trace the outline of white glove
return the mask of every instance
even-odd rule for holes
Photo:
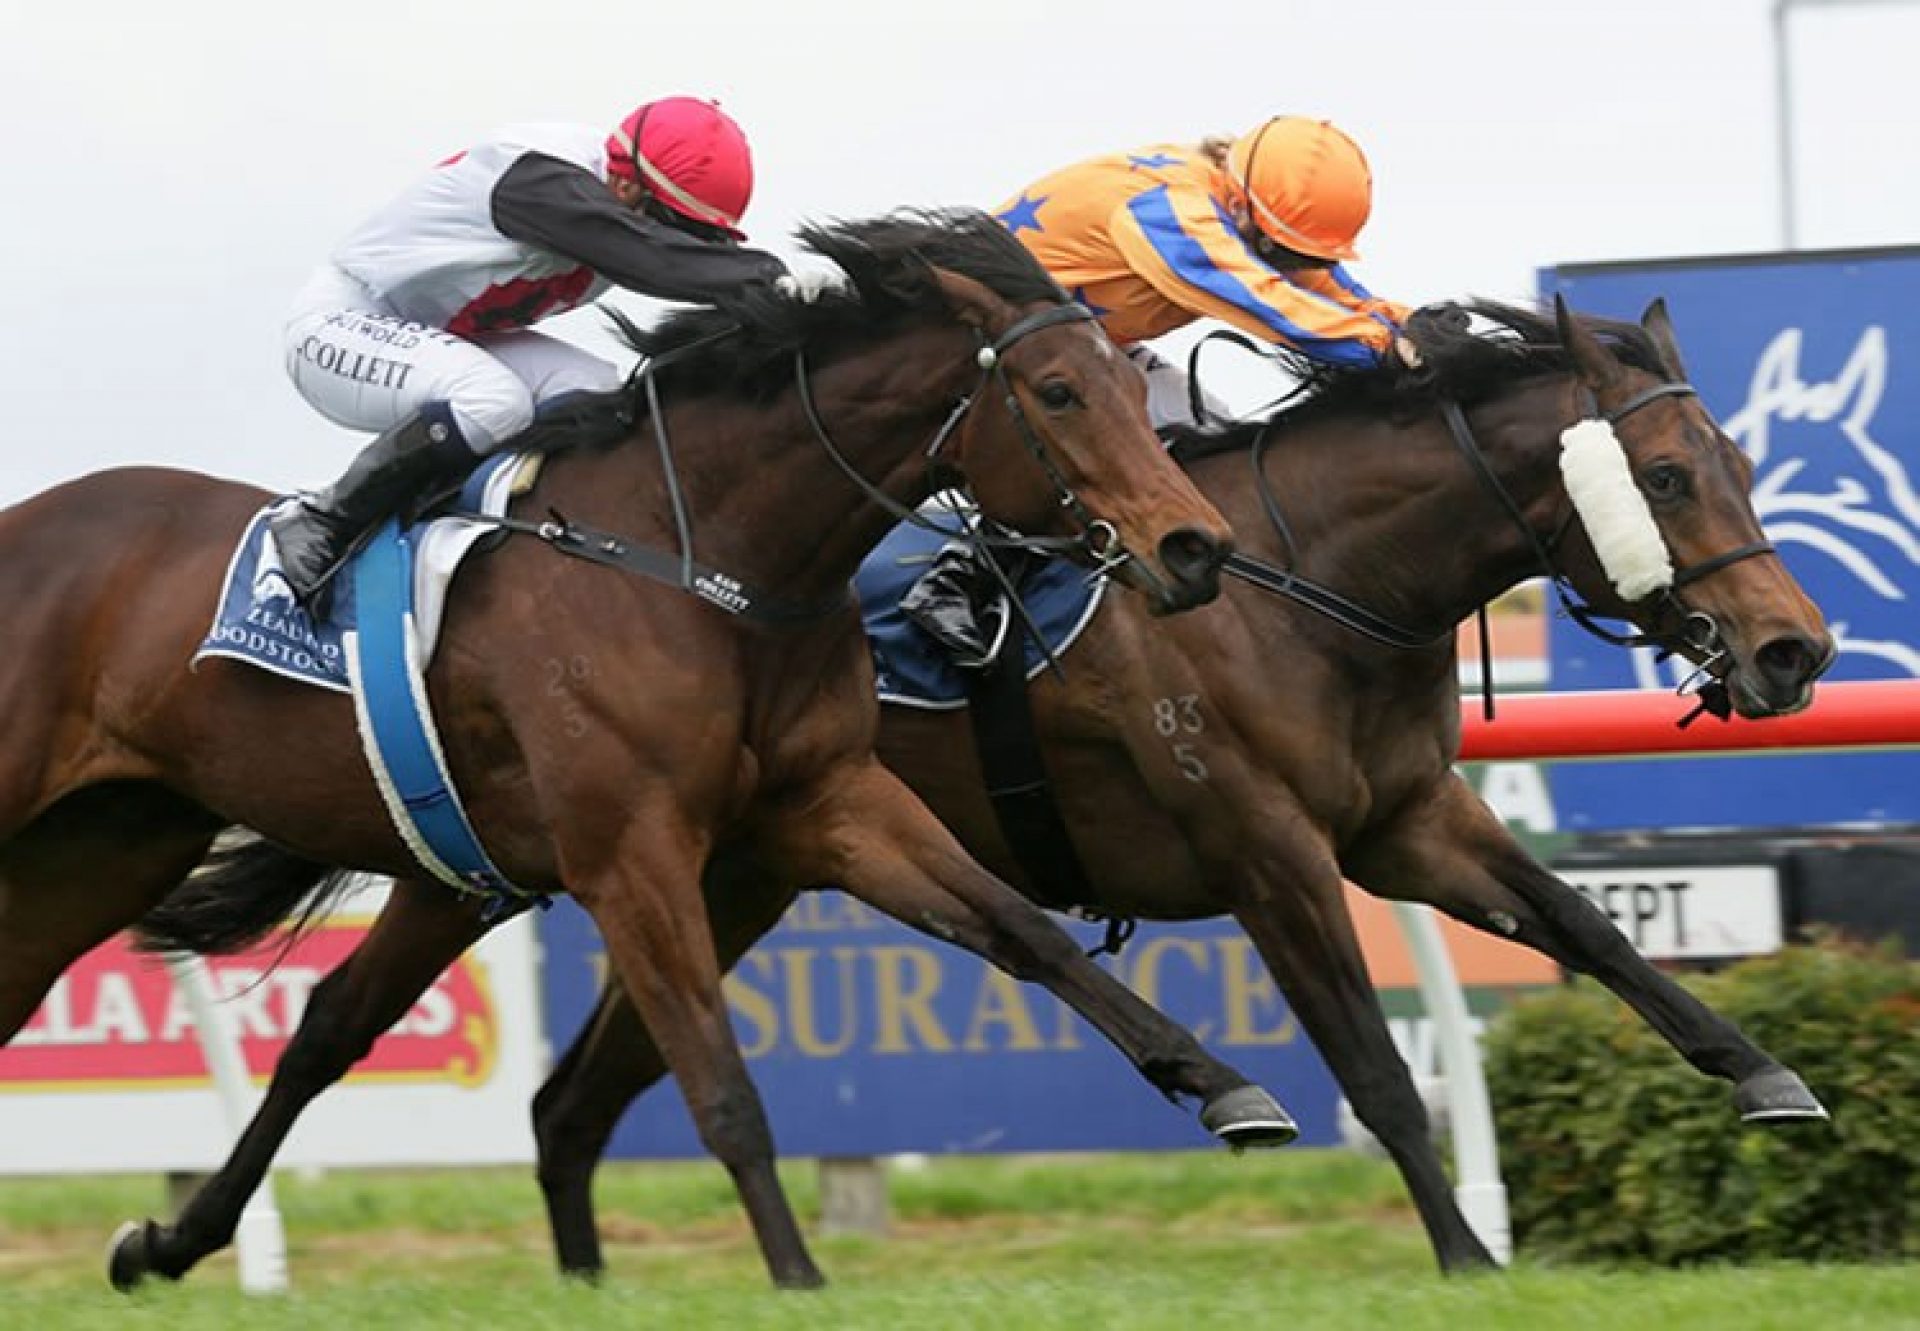
[[[775,280],[774,287],[783,295],[810,305],[825,293],[844,289],[844,277],[837,272],[821,269],[811,269],[783,274]]]

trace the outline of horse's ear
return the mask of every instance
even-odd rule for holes
[[[1663,297],[1656,297],[1641,317],[1641,325],[1648,331],[1663,362],[1675,379],[1685,381],[1688,377],[1678,349],[1673,325]]]
[[[1596,395],[1615,386],[1623,376],[1622,365],[1600,342],[1577,316],[1571,312],[1561,294],[1556,293],[1554,305],[1556,321],[1561,342],[1568,350],[1581,377]]]
[[[982,331],[1003,327],[1012,321],[1013,310],[1010,304],[981,282],[961,274],[933,266],[930,271],[949,307],[961,320]]]

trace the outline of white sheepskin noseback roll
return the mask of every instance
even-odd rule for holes
[[[1610,425],[1605,420],[1583,419],[1562,432],[1561,469],[1566,488],[1606,574],[1623,600],[1634,602],[1673,585],[1673,568],[1663,538],[1633,478],[1626,454]]]

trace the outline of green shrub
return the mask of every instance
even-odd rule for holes
[[[1744,963],[1716,976],[1686,980],[1689,989],[1803,1077],[1832,1113],[1833,1123],[1748,1127],[1738,1120],[1727,1083],[1699,1076],[1614,996],[1588,982],[1525,1001],[1502,1015],[1488,1032],[1484,1048],[1517,1247],[1537,1259],[1671,1263],[1775,1259],[1874,1260],[1920,1255],[1920,968],[1891,949],[1871,950],[1826,941]]]

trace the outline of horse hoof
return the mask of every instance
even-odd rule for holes
[[[148,1220],[143,1222],[127,1221],[118,1228],[110,1239],[107,1251],[107,1272],[112,1288],[121,1293],[131,1293],[153,1272],[150,1260],[150,1241],[155,1222]]]
[[[783,1273],[775,1278],[776,1287],[782,1291],[797,1291],[801,1292],[819,1290],[826,1287],[827,1281],[823,1273],[816,1269],[808,1269]]]
[[[1202,1125],[1235,1150],[1280,1147],[1294,1141],[1299,1135],[1298,1125],[1281,1105],[1264,1089],[1253,1085],[1245,1085],[1218,1096],[1204,1107],[1200,1116]]]
[[[1829,1113],[1795,1073],[1785,1067],[1774,1067],[1748,1077],[1736,1087],[1734,1099],[1743,1121],[1751,1123],[1772,1123],[1829,1120]]]

